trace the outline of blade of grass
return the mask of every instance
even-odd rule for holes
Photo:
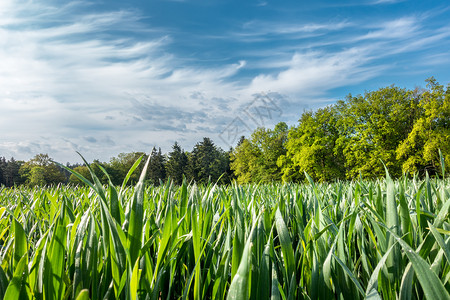
[[[249,297],[249,280],[251,260],[251,250],[253,243],[255,229],[258,223],[259,215],[253,225],[248,238],[246,242],[240,264],[235,276],[232,281],[228,293],[227,300],[247,300]]]
[[[395,233],[389,229],[386,229],[390,231],[393,236],[398,242],[404,250],[414,269],[416,276],[418,279],[424,292],[426,298],[430,300],[439,299],[450,299],[450,296],[443,284],[439,278],[431,269],[430,265],[418,254],[404,241],[399,237]]]

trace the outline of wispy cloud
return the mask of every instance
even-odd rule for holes
[[[151,146],[158,145],[168,150],[173,140],[184,141],[184,147],[189,148],[202,137],[221,131],[257,93],[267,90],[283,96],[278,97],[286,111],[282,117],[295,122],[304,107],[316,107],[333,100],[329,93],[333,89],[360,83],[384,74],[393,68],[384,59],[403,53],[425,49],[439,43],[448,45],[449,31],[447,26],[430,31],[425,25],[426,17],[406,16],[365,22],[355,19],[343,18],[334,22],[305,22],[271,19],[244,20],[240,31],[215,33],[222,39],[219,47],[225,45],[230,52],[223,60],[214,60],[214,64],[204,64],[204,57],[189,59],[173,49],[177,36],[157,25],[151,26],[144,22],[142,12],[135,10],[92,11],[88,1],[73,1],[63,6],[52,5],[50,1],[20,3],[16,0],[1,0],[0,5],[0,125],[2,132],[0,139],[0,155],[13,156],[26,159],[32,154],[48,152],[58,160],[78,160],[74,150],[87,153],[87,157],[104,159],[125,151],[148,151]],[[443,54],[436,50],[430,58],[441,59]]]
[[[372,5],[385,4],[393,4],[403,2],[407,0],[376,0],[369,3]]]
[[[420,29],[420,25],[417,18],[411,17],[404,17],[398,19],[386,21],[380,24],[372,25],[375,27],[370,32],[365,35],[360,37],[360,39],[401,39],[408,38]]]
[[[294,39],[309,38],[326,34],[328,32],[341,30],[351,26],[351,23],[347,21],[332,22],[324,23],[303,23],[281,22],[254,20],[245,23],[240,30],[230,34],[232,38],[236,38],[243,42],[250,43],[252,42],[265,41],[272,39]]]
[[[381,71],[387,68],[387,66],[368,67],[364,64],[371,60],[362,48],[354,48],[332,54],[319,52],[299,53],[294,54],[289,64],[288,68],[273,75],[261,74],[254,78],[251,85],[252,89],[268,89],[274,91],[283,91],[287,93],[298,95],[302,95],[302,98],[310,99],[311,97],[324,95],[328,91],[334,88],[349,84],[354,84],[379,75]]]

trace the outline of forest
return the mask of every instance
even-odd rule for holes
[[[432,77],[426,80],[426,88],[405,89],[393,85],[355,96],[349,94],[345,99],[313,111],[304,111],[295,126],[290,127],[283,121],[271,128],[258,128],[248,137],[242,136],[236,146],[226,151],[219,147],[208,137],[197,143],[190,152],[183,150],[176,141],[169,153],[163,154],[160,148],[152,150],[147,176],[149,182],[157,186],[170,178],[174,184],[181,184],[184,176],[189,182],[195,181],[199,183],[216,182],[227,184],[235,180],[239,183],[298,182],[304,181],[306,172],[314,181],[325,182],[363,178],[378,178],[384,176],[386,166],[393,177],[407,176],[441,175],[441,158],[450,162],[450,84],[444,87]],[[80,184],[79,179],[60,166],[56,165],[48,154],[38,154],[28,161],[8,160],[0,155],[0,184],[8,187],[25,184],[31,186],[55,185],[62,183]],[[135,161],[141,156],[148,157],[144,152],[119,153],[108,162],[93,161],[90,166],[103,183],[121,184]],[[91,176],[86,164],[66,164],[67,168],[73,169],[87,178]],[[130,177],[129,184],[135,184],[143,165]]]

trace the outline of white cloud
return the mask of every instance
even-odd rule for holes
[[[375,30],[371,31],[366,35],[362,36],[361,39],[403,39],[411,37],[414,34],[420,29],[419,22],[416,18],[412,17],[406,17],[388,21],[375,25]]]
[[[372,1],[370,4],[376,5],[379,4],[393,4],[403,2],[407,0],[374,0],[376,1]]]
[[[28,12],[18,7],[16,2],[10,1],[8,5],[3,4],[0,8],[0,64],[0,126],[5,132],[0,140],[0,150],[18,158],[51,149],[57,158],[65,157],[75,149],[82,149],[104,157],[123,151],[130,151],[137,147],[144,147],[161,141],[161,128],[168,128],[163,137],[170,137],[171,141],[186,139],[185,134],[196,135],[194,131],[186,133],[169,132],[173,122],[191,121],[185,127],[195,128],[201,122],[189,116],[202,111],[205,104],[198,99],[186,97],[196,91],[201,91],[213,99],[237,90],[233,83],[226,80],[245,66],[245,61],[213,68],[199,68],[177,65],[177,59],[165,51],[171,37],[163,36],[145,40],[136,40],[132,38],[99,38],[103,32],[117,28],[123,29],[122,24],[129,24],[138,19],[129,12],[113,12],[71,16],[69,8],[57,9],[33,6]],[[159,106],[167,106],[166,120],[149,114],[146,121],[141,120],[132,103],[134,94],[142,94]],[[177,119],[182,111],[190,112],[182,119]],[[33,14],[37,9],[36,15],[46,15],[45,19],[36,18]],[[211,122],[213,116],[207,115],[205,121]],[[48,142],[54,147],[39,147]],[[4,15],[11,15],[9,22],[5,21]],[[46,24],[50,18],[56,25]],[[31,17],[35,25],[29,27]],[[168,146],[168,142],[162,141],[163,146]],[[45,143],[41,138],[45,132]],[[138,140],[147,140],[139,144]],[[106,146],[109,151],[103,151]]]
[[[268,89],[274,91],[282,91],[296,95],[301,95],[305,98],[316,96],[321,96],[331,89],[349,84],[353,84],[364,81],[377,75],[382,70],[383,66],[379,66],[374,68],[369,68],[364,66],[370,59],[365,52],[366,48],[354,48],[331,54],[318,52],[300,53],[296,53],[290,61],[288,68],[273,75],[262,74],[254,78],[251,85],[252,89]]]
[[[340,21],[333,23],[297,23],[255,21],[246,25],[244,33],[226,37],[229,43],[245,43],[248,38],[268,39],[272,35],[278,39],[295,40],[300,37],[320,36],[325,38],[267,46],[259,48],[253,47],[244,55],[233,53],[238,58],[230,63],[211,66],[189,64],[170,50],[175,38],[165,31],[158,32],[143,25],[139,13],[125,10],[91,13],[85,9],[88,2],[74,1],[62,7],[55,7],[42,0],[39,4],[31,1],[21,5],[16,0],[1,0],[0,5],[0,127],[0,155],[28,159],[36,153],[46,152],[59,161],[79,161],[74,151],[80,151],[89,159],[99,158],[105,160],[119,152],[134,151],[149,151],[154,146],[161,146],[166,152],[176,139],[187,149],[204,136],[215,138],[226,126],[252,98],[255,93],[270,91],[281,94],[286,108],[284,117],[296,120],[301,112],[287,107],[291,105],[322,105],[331,89],[359,83],[377,76],[391,66],[378,62],[389,55],[420,49],[432,42],[436,43],[450,35],[444,30],[424,35],[420,19],[409,16],[362,27],[356,21]],[[358,27],[364,28],[365,32],[351,31]],[[238,77],[247,71],[246,77]],[[341,35],[345,28],[347,35]]]
[[[243,24],[241,31],[232,34],[232,36],[246,42],[263,41],[273,37],[278,38],[293,39],[306,38],[325,34],[331,31],[337,31],[352,26],[352,23],[345,21],[321,23],[310,23],[280,22],[254,20]]]

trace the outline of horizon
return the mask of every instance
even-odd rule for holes
[[[425,80],[432,76],[442,85],[450,84],[450,4],[444,0],[434,2],[382,0],[301,3],[286,0],[283,5],[270,1],[210,1],[206,3],[197,0],[155,1],[151,3],[111,1],[58,1],[52,0],[32,1],[2,0],[0,7],[0,157],[28,160],[40,153],[48,153],[55,161],[77,163],[81,161],[75,151],[79,152],[89,161],[96,159],[106,162],[120,153],[135,152],[150,153],[153,147],[160,147],[167,154],[176,140],[186,152],[206,136],[225,151],[238,142],[230,138],[228,130],[234,130],[248,137],[259,124],[270,128],[282,120],[290,126],[296,125],[303,111],[332,104],[350,94],[355,95],[392,85],[409,89],[426,86]],[[256,107],[267,109],[267,115],[258,115]]]

